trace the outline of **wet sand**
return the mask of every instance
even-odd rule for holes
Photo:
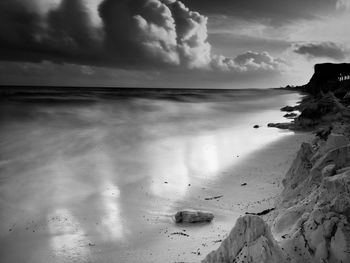
[[[2,115],[0,177],[0,248],[1,262],[185,262],[200,261],[207,253],[216,248],[232,227],[237,217],[246,212],[257,212],[273,206],[273,199],[281,192],[281,181],[301,141],[306,140],[309,135],[266,128],[267,122],[279,122],[283,120],[279,107],[294,103],[299,99],[299,95],[276,92],[258,101],[240,100],[220,102],[172,102],[161,100],[140,99],[129,101],[128,104],[100,101],[91,105],[48,105],[8,103],[2,112],[7,112],[6,116]],[[216,214],[212,224],[186,225],[176,225],[172,217],[175,212],[185,208],[208,210]],[[223,195],[219,199],[209,200],[204,199]],[[260,129],[252,129],[255,124],[262,125]]]

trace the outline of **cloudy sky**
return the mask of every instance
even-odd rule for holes
[[[303,84],[311,77],[313,64],[324,62],[350,62],[350,0],[164,0],[0,0],[0,84],[110,86],[192,88],[263,88]]]

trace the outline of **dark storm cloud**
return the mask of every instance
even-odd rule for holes
[[[202,0],[182,0],[186,5],[199,11],[206,15],[211,15],[224,14],[230,16],[240,17],[247,20],[256,20],[261,22],[275,25],[279,25],[299,19],[313,19],[327,12],[336,10],[338,0],[262,0]]]
[[[293,48],[293,51],[298,54],[308,56],[306,57],[313,58],[328,58],[336,60],[343,60],[346,56],[346,52],[344,48],[337,44],[332,42],[321,42],[319,43],[307,43],[295,44]]]
[[[47,24],[49,29],[47,33],[47,40],[52,47],[58,49],[62,49],[65,51],[91,50],[90,49],[96,50],[100,43],[102,35],[101,29],[95,28],[90,18],[90,15],[87,8],[82,0],[62,0],[61,4],[55,9],[49,12],[47,16]]]
[[[90,10],[88,4],[90,0],[49,0],[45,1],[37,0],[30,1],[22,0],[1,0],[0,5],[0,47],[2,51],[0,56],[2,60],[34,61],[49,60],[64,63],[70,63],[124,67],[180,67],[192,69],[218,70],[239,72],[254,71],[279,71],[284,62],[272,57],[266,52],[259,53],[249,52],[235,58],[228,58],[212,54],[207,31],[207,17],[186,7],[182,2],[174,0],[104,0],[97,10]],[[99,21],[93,20],[93,11],[100,16]]]
[[[41,19],[25,2],[17,0],[4,0],[0,2],[0,42],[1,46],[5,46],[10,45],[13,47],[32,46],[35,42],[35,37],[37,33],[41,30]]]
[[[96,57],[100,55],[99,45],[101,47],[103,31],[92,26],[89,19],[90,16],[82,0],[62,0],[59,6],[53,9],[44,9],[40,1],[8,0],[3,0],[0,4],[0,48],[2,49],[0,53],[0,59],[5,60],[32,61],[40,61],[47,59],[60,62],[80,60],[83,62],[96,60]]]

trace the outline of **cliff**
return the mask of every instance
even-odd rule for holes
[[[320,91],[324,92],[340,90],[344,85],[349,86],[350,67],[349,63],[336,64],[328,63],[322,64],[316,64],[314,67],[314,73],[309,82],[309,83],[304,86],[303,90],[314,95],[320,93]]]

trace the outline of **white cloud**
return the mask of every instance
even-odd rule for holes
[[[228,58],[221,56],[214,56],[212,63],[213,68],[228,72],[231,71],[245,72],[252,71],[283,71],[287,67],[287,63],[281,59],[277,59],[273,57],[267,52],[261,52],[261,53],[249,51],[239,55],[234,58]]]

